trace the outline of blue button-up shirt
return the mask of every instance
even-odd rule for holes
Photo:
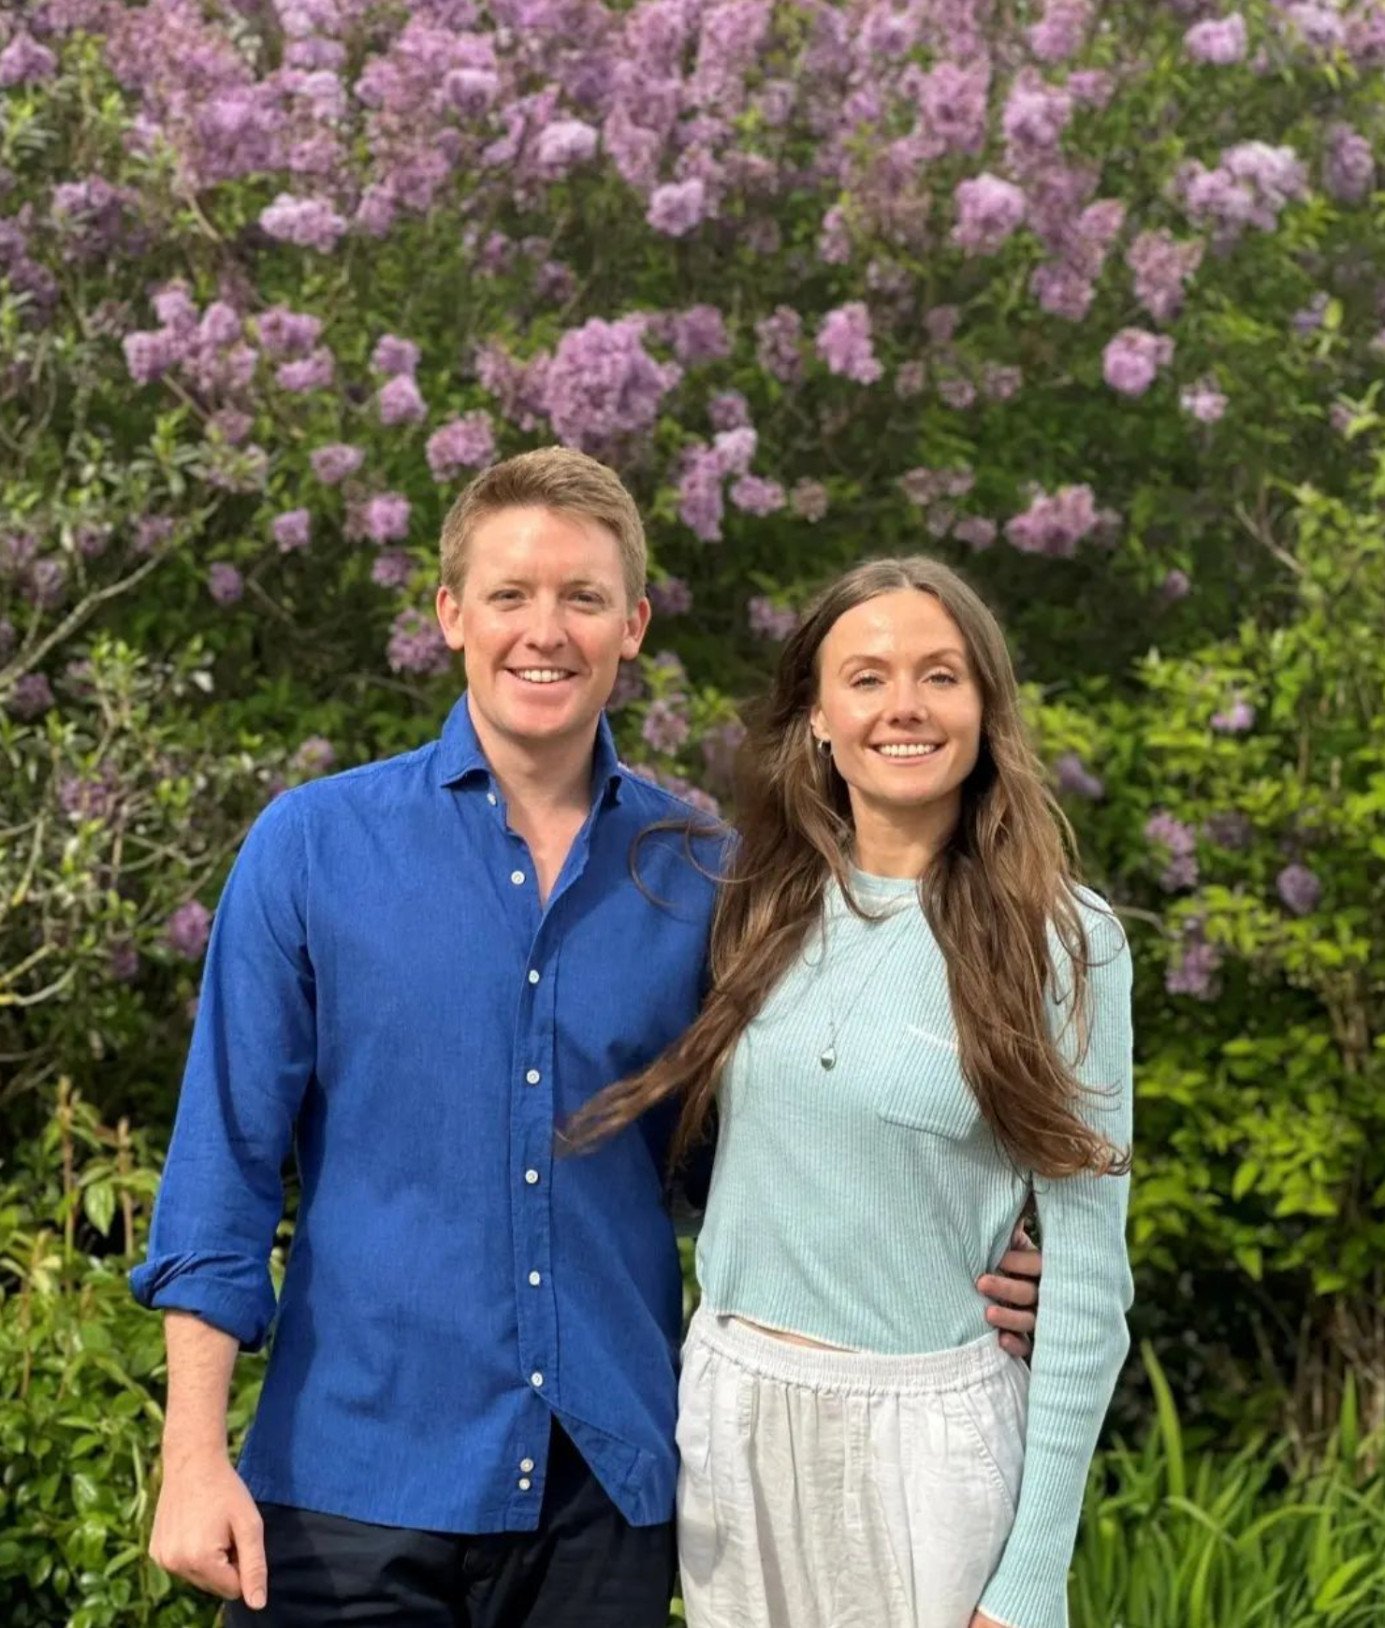
[[[632,843],[655,821],[688,817],[688,807],[620,766],[604,719],[595,745],[591,810],[544,907],[527,845],[513,830],[462,699],[434,744],[289,791],[262,812],[239,854],[217,910],[184,1084],[146,1260],[131,1277],[142,1304],[191,1312],[253,1348],[275,1327],[262,1397],[239,1467],[254,1497],[385,1524],[468,1533],[533,1529],[541,1506],[551,1414],[560,1420],[621,1512],[635,1525],[671,1517],[681,1275],[662,1175],[671,1114],[657,1110],[586,1157],[555,1157],[554,1128],[603,1086],[641,1068],[692,1021],[704,986],[715,848],[663,831],[640,843],[632,876]],[[278,1315],[267,1264],[282,1205],[281,1168],[294,1150],[302,1194]]]

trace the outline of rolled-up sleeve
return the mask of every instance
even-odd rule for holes
[[[300,798],[290,791],[263,811],[244,842],[217,907],[174,1130],[155,1209],[148,1258],[131,1273],[132,1293],[147,1308],[184,1310],[231,1335],[252,1351],[264,1342],[276,1312],[268,1261],[283,1205],[282,1170],[293,1140],[295,1121],[315,1063],[315,990],[307,943],[308,873]]]

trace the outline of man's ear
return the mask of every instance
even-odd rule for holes
[[[436,614],[445,642],[452,651],[460,652],[464,646],[462,627],[462,613],[460,600],[446,584],[438,587],[435,602]]]
[[[621,648],[621,659],[626,661],[633,660],[640,649],[651,618],[651,606],[648,597],[642,597],[627,617]]]

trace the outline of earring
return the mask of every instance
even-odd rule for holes
[[[825,757],[830,754],[832,748],[830,739],[826,737],[814,737],[818,751]]]

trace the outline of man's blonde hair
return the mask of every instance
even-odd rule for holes
[[[614,533],[619,546],[627,603],[632,606],[645,595],[648,555],[644,529],[635,503],[615,472],[590,456],[570,448],[553,446],[513,456],[483,471],[459,494],[442,526],[440,546],[442,583],[459,597],[463,587],[470,541],[478,525],[493,514],[510,507],[543,507],[568,516],[598,521]]]

